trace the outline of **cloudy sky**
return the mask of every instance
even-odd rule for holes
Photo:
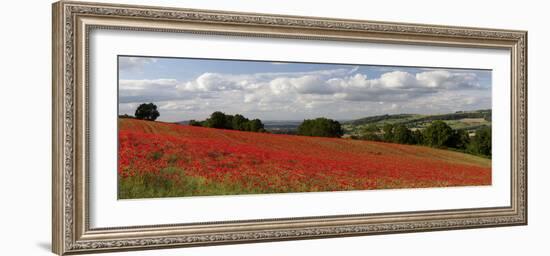
[[[119,56],[119,114],[133,114],[140,103],[153,102],[159,107],[161,121],[205,120],[213,111],[222,111],[229,114],[239,113],[249,118],[259,118],[263,120],[302,120],[306,118],[325,117],[340,120],[346,120],[381,114],[412,113],[425,114],[447,113],[460,110],[491,109],[491,70],[483,70],[401,67],[359,65],[296,63],[176,58],[160,58]]]

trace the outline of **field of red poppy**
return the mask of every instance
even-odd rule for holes
[[[313,137],[234,131],[130,119],[119,119],[119,143],[118,168],[119,184],[118,195],[120,199],[162,197],[276,193],[293,192],[332,191],[379,189],[491,185],[491,160],[457,152],[426,147],[347,139]]]

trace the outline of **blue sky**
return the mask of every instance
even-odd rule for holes
[[[261,61],[222,60],[179,58],[160,58],[119,56],[119,114],[133,114],[138,104],[145,102],[152,102],[159,106],[161,121],[179,121],[193,119],[203,120],[213,111],[223,111],[230,114],[239,113],[251,118],[259,118],[265,120],[299,120],[321,116],[341,120],[353,119],[371,115],[401,113],[411,113],[430,114],[479,109],[491,108],[491,71],[483,70],[378,66],[364,65],[272,62]]]

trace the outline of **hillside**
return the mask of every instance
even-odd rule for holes
[[[343,127],[347,135],[356,135],[360,130],[369,125],[376,125],[381,127],[385,124],[403,124],[412,129],[422,129],[428,126],[432,122],[438,120],[444,121],[446,123],[452,128],[456,130],[461,129],[469,131],[474,131],[484,125],[489,126],[491,125],[492,115],[492,111],[490,110],[459,111],[454,113],[431,115],[409,114],[400,114],[371,116],[354,120],[343,122]]]
[[[418,146],[346,139],[313,137],[234,131],[130,119],[119,119],[119,171],[120,181],[119,198],[134,198],[168,196],[265,193],[403,188],[480,185],[491,185],[491,160],[461,153]],[[144,185],[144,180],[153,180],[156,186]]]

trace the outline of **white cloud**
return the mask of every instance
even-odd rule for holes
[[[270,81],[269,83],[269,87],[272,93],[276,95],[278,95],[282,94],[286,92],[290,92],[293,88],[290,82],[289,83],[289,78],[285,78],[276,78]]]
[[[435,71],[429,71],[423,72],[416,74],[416,80],[423,86],[434,88],[458,89],[471,88],[478,88],[481,86],[479,82],[476,74],[472,73],[452,73],[448,71],[444,70],[437,70]]]
[[[237,80],[232,77],[227,77],[221,74],[211,73],[204,73],[194,80],[186,83],[177,88],[189,91],[194,91],[211,92],[220,91],[241,89],[242,85],[242,82]]]
[[[388,72],[381,75],[380,79],[378,80],[383,87],[392,88],[413,88],[418,86],[417,80],[414,75],[411,74],[407,72],[399,71],[391,71],[393,72]]]
[[[468,108],[490,107],[490,87],[481,86],[477,73],[442,70],[430,70],[414,73],[397,70],[387,72],[376,78],[370,78],[355,68],[324,70],[306,72],[295,72],[240,74],[204,73],[189,81],[178,81],[174,79],[139,80],[120,80],[120,99],[121,103],[160,102],[159,108],[169,115],[178,115],[174,120],[199,119],[216,110],[253,115],[260,118],[275,119],[298,119],[308,116],[328,115],[337,112],[341,115],[352,116],[400,111],[418,113],[451,109],[460,110]],[[293,117],[284,117],[290,113],[298,113]]]

